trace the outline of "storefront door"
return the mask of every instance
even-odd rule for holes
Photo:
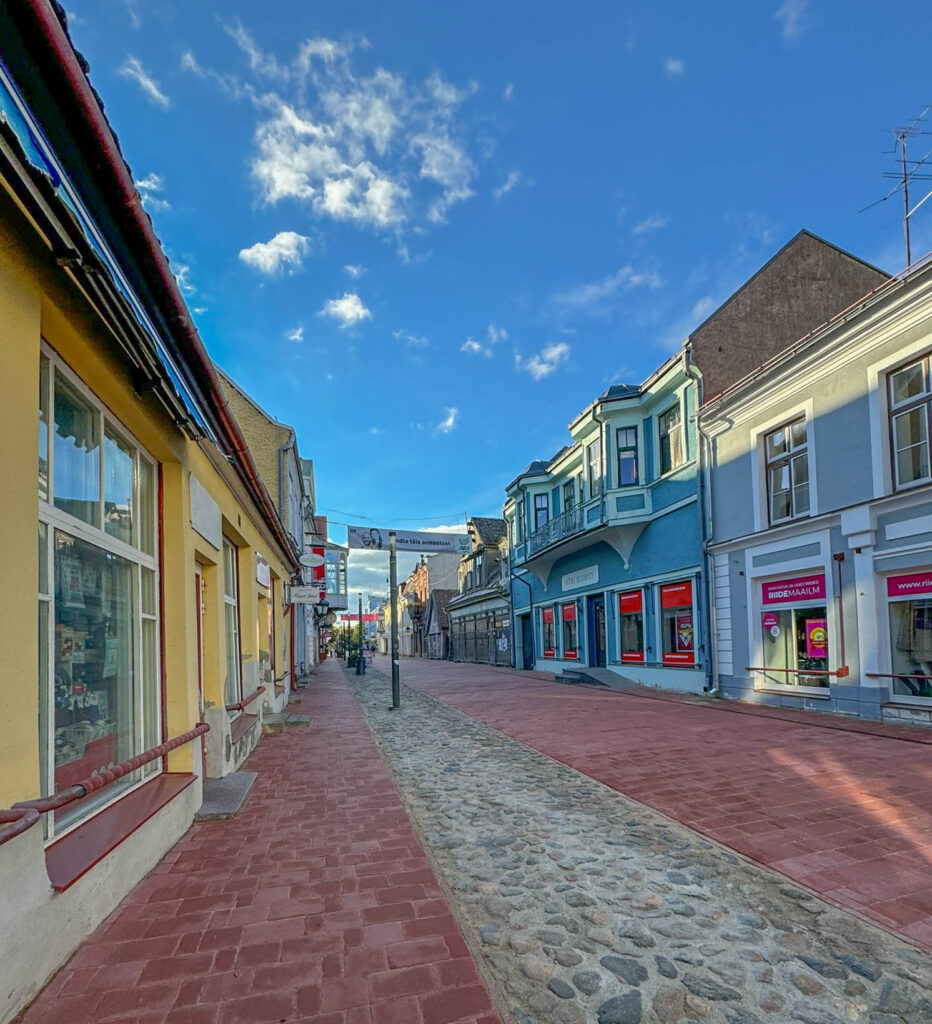
[[[589,643],[588,647],[589,655],[588,666],[593,667],[606,667],[605,603],[603,595],[587,598],[588,610],[588,633]]]
[[[526,669],[534,669],[533,629],[532,620],[531,615],[523,615],[521,619],[522,667]]]

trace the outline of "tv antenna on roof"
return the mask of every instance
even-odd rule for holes
[[[909,197],[910,183],[921,181],[932,181],[932,167],[923,170],[932,156],[932,148],[917,160],[909,160],[907,153],[907,144],[910,139],[921,136],[932,136],[931,125],[926,121],[932,110],[932,103],[906,126],[893,129],[894,148],[886,153],[897,158],[899,165],[896,170],[883,173],[885,178],[895,179],[896,183],[885,196],[864,208],[862,212],[890,199],[901,190],[903,194],[904,212],[903,217],[906,258],[906,265],[911,266],[910,218],[932,195],[932,189],[917,203],[911,209]]]

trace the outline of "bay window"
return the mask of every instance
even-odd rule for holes
[[[668,473],[685,463],[685,454],[681,408],[679,402],[658,417],[659,442],[660,450],[660,471],[661,475]]]
[[[156,467],[151,458],[71,372],[43,344],[39,378],[39,596],[40,776],[43,796],[67,788],[113,764],[131,758],[161,741],[161,693],[159,660],[158,567],[156,544]],[[160,769],[156,760],[100,791],[45,817],[50,838]]]
[[[638,485],[638,454],[637,427],[627,427],[617,429],[617,487]]]
[[[930,479],[929,424],[932,405],[932,382],[930,378],[930,356],[926,355],[888,375],[888,387],[891,439],[895,487],[901,487]]]

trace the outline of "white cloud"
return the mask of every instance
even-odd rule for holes
[[[570,353],[570,348],[568,344],[562,342],[549,344],[541,352],[523,360],[519,354],[515,353],[515,368],[520,372],[526,372],[535,380],[540,380],[554,372],[560,365],[568,360]]]
[[[243,262],[264,274],[273,275],[285,270],[295,271],[301,267],[310,244],[309,239],[293,231],[278,232],[269,242],[255,244],[240,251],[239,257]]]
[[[380,66],[370,73],[359,71],[353,51],[368,44],[363,40],[342,42],[316,37],[299,43],[289,60],[263,50],[244,26],[236,20],[224,27],[247,59],[242,79],[201,66],[189,51],[182,58],[183,69],[215,83],[229,96],[249,99],[257,113],[251,169],[260,199],[269,204],[295,199],[318,217],[351,223],[370,230],[398,234],[405,229],[443,222],[453,206],[474,195],[473,182],[478,172],[470,150],[475,131],[460,125],[459,109],[477,91],[474,82],[460,88],[435,72],[420,82]]]
[[[657,214],[647,217],[631,228],[632,234],[639,235],[659,230],[665,227],[669,222],[669,216]]]
[[[619,292],[641,287],[654,289],[660,286],[661,280],[656,271],[650,270],[637,271],[630,264],[621,267],[618,271],[599,281],[581,285],[556,294],[553,298],[557,305],[566,309],[592,313],[599,312],[606,301]]]
[[[424,348],[429,346],[430,342],[428,338],[424,336],[418,336],[406,330],[401,329],[393,331],[393,336],[396,340],[403,341],[408,348]]]
[[[805,27],[808,0],[785,0],[774,15],[781,25],[781,36],[786,41],[794,41],[800,37]]]
[[[117,71],[121,74],[136,82],[151,101],[164,109],[168,109],[171,104],[169,97],[165,94],[152,76],[147,73],[142,64],[136,57],[129,56]]]
[[[365,269],[362,265],[356,265],[348,264],[343,267],[345,273],[352,278],[357,279],[364,273]]]
[[[304,338],[304,328],[302,324],[285,333],[286,339],[293,342],[303,342]]]
[[[484,346],[472,338],[468,338],[460,348],[460,351],[474,355],[482,355],[488,357],[492,355],[491,349]]]
[[[369,428],[369,435],[378,435],[382,431],[377,427],[373,426]]]
[[[337,321],[341,328],[349,327],[371,317],[371,312],[363,303],[356,293],[345,293],[340,299],[330,299],[319,313],[323,316],[327,316]]]
[[[493,190],[493,196],[496,201],[500,200],[517,186],[522,179],[522,173],[518,170],[513,170],[508,175],[504,183]]]
[[[164,180],[161,175],[153,172],[142,179],[133,182],[139,192],[144,205],[149,212],[161,212],[172,208],[170,202],[161,195],[164,191]]]
[[[685,64],[683,60],[679,58],[669,57],[664,62],[663,69],[667,78],[672,80],[683,75],[685,71]]]
[[[196,293],[196,288],[190,280],[190,266],[179,262],[174,269],[174,276],[181,292],[186,296],[190,296]]]
[[[504,328],[500,327],[493,323],[489,323],[487,331],[487,334],[489,342],[494,345],[502,341],[506,341],[509,337],[508,333]]]
[[[509,101],[513,99],[514,95],[514,82],[508,82],[504,88],[502,96],[505,101]]]
[[[445,409],[446,415],[436,427],[437,431],[444,434],[448,434],[455,429],[459,413],[459,409],[455,407],[450,407]]]

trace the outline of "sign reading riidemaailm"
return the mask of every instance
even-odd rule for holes
[[[466,554],[470,549],[469,537],[465,534],[407,531],[395,531],[397,550],[415,551],[425,553],[450,552],[458,554]],[[389,531],[384,529],[355,526],[348,526],[348,548],[389,552]]]

